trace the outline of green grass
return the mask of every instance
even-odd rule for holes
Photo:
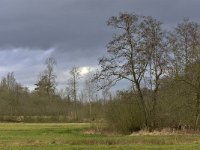
[[[124,150],[131,149],[135,150],[142,149],[140,150],[156,149],[160,150],[161,149],[173,149],[171,150],[192,149],[190,150],[200,149],[200,135],[183,135],[151,136],[131,136],[109,135],[91,134],[85,134],[84,131],[89,129],[90,125],[82,123],[68,124],[14,124],[4,123],[0,125],[0,149],[9,150],[60,150],[73,149],[78,150],[94,149],[100,150],[115,149]]]

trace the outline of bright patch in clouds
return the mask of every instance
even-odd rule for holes
[[[83,76],[87,74],[92,71],[93,71],[93,68],[89,67],[80,67],[80,75]]]
[[[55,48],[51,48],[46,50],[36,50],[25,48],[14,48],[9,50],[7,49],[1,49],[0,47],[0,80],[9,72],[14,72],[15,77],[17,81],[18,82],[27,87],[31,90],[34,90],[35,86],[34,84],[36,83],[38,79],[38,75],[47,67],[44,63],[46,59],[52,56],[54,57]],[[73,66],[71,65],[67,65],[67,62],[65,63],[60,64],[59,59],[55,57],[58,63],[55,67],[55,73],[57,77],[56,80],[58,89],[63,88],[67,86],[68,79],[70,78],[70,71]],[[84,65],[83,63],[83,66],[79,67],[80,74],[81,78],[79,82],[80,86],[82,85],[85,78],[87,74],[95,70],[96,66],[91,67],[88,65]]]

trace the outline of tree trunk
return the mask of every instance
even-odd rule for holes
[[[151,120],[152,124],[151,122],[151,128],[154,129],[156,128],[157,120],[157,91],[154,91],[153,96],[153,106],[151,111],[151,115],[152,119],[151,117],[152,121]]]
[[[149,127],[148,126],[148,121],[147,110],[144,100],[142,92],[140,88],[139,83],[136,83],[136,87],[138,91],[139,97],[142,105],[142,109],[145,121],[145,126]]]
[[[90,117],[90,121],[92,121],[92,105],[90,101],[89,104],[89,111]]]

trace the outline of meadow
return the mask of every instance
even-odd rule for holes
[[[0,126],[0,149],[5,150],[59,150],[74,149],[76,150],[81,149],[90,149],[94,150],[109,149],[119,149],[121,150],[134,149],[138,150],[139,149],[143,150],[148,149],[180,149],[189,149],[193,150],[196,149],[200,149],[200,135],[196,135],[192,134],[190,135],[186,134],[180,135],[143,135],[123,135],[95,134],[92,132],[90,132],[90,124],[84,123],[79,123],[57,124],[52,123],[43,124],[9,123],[2,123]]]

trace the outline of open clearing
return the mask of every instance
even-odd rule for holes
[[[181,149],[189,149],[193,150],[196,149],[200,149],[200,135],[146,135],[118,136],[114,135],[108,136],[109,135],[90,134],[86,134],[85,130],[89,130],[90,124],[80,123],[58,124],[27,124],[19,123],[21,124],[7,123],[2,123],[0,126],[0,149],[9,150],[55,150],[78,149],[104,149],[102,150],[111,149],[118,149],[122,150],[133,149],[137,150],[140,149],[144,150],[147,149]]]

